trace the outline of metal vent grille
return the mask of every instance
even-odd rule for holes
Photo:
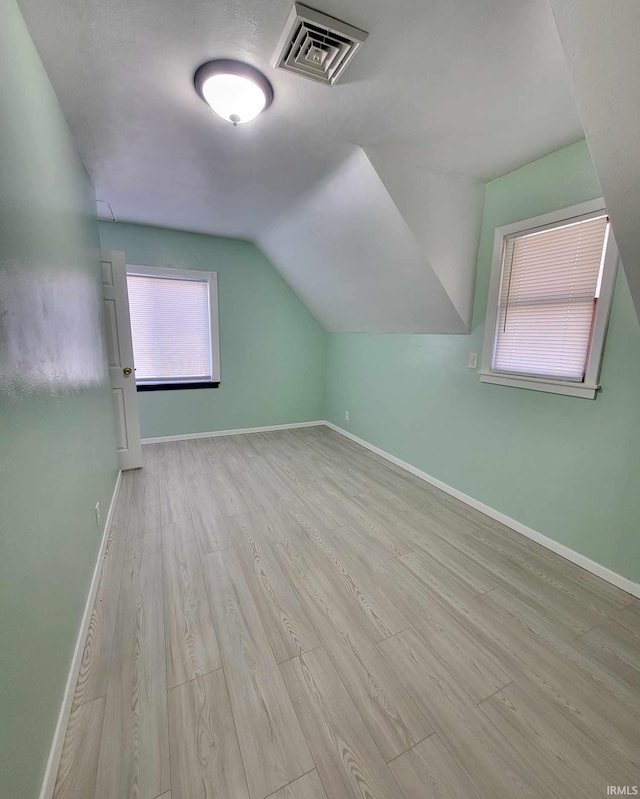
[[[332,85],[338,80],[357,51],[368,36],[366,32],[324,14],[299,3],[295,2],[274,56],[273,65],[323,84]]]

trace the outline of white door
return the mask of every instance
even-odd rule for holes
[[[125,470],[139,468],[143,466],[133,352],[126,273],[125,253],[116,251],[103,251],[101,256],[104,307],[105,311],[108,361],[112,391],[115,408],[117,431],[117,445],[120,469]]]

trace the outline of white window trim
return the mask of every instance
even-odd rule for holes
[[[203,282],[208,284],[209,292],[211,367],[211,383],[220,383],[220,359],[217,272],[188,270],[127,264],[127,275],[165,278]],[[158,380],[155,384],[163,385],[163,380]],[[147,385],[154,384],[150,381],[145,381]],[[189,382],[185,381],[185,388],[189,386]]]
[[[503,250],[505,238],[512,235],[556,226],[560,222],[592,217],[606,212],[604,200],[600,198],[495,229],[493,255],[487,305],[487,311],[480,377],[482,382],[584,398],[595,399],[599,384],[600,371],[614,290],[619,256],[612,229],[610,228],[604,260],[602,280],[597,306],[591,347],[584,382],[579,382],[542,377],[521,376],[493,371],[491,367],[498,319],[498,307],[503,264]]]

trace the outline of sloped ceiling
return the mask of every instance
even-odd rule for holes
[[[327,330],[335,332],[466,332],[466,321],[462,320],[424,253],[363,150],[357,146],[338,168],[297,203],[296,207],[260,236],[260,245]]]
[[[484,199],[484,184],[476,180],[428,168],[399,155],[397,148],[388,147],[366,148],[367,155],[433,270],[466,326],[471,323],[475,271]]]
[[[600,182],[639,321],[640,316],[640,4],[637,0],[550,0],[574,89],[576,100],[593,160]]]
[[[470,320],[478,242],[484,195],[484,184],[434,172],[386,154],[354,147],[352,153],[324,180],[314,186],[291,210],[258,237],[261,246],[328,331],[341,332],[467,333]]]
[[[18,0],[100,198],[110,203],[118,220],[252,239],[266,250],[277,267],[329,330],[462,332],[467,327],[473,286],[483,183],[583,136],[548,0],[311,0],[310,4],[371,33],[339,85],[329,88],[273,68],[269,63],[291,7],[291,0],[108,0]],[[214,57],[238,58],[259,67],[274,84],[275,103],[252,124],[235,128],[216,117],[194,92],[191,79],[199,63]]]

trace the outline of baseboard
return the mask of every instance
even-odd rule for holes
[[[192,433],[146,438],[142,438],[142,444],[160,443],[185,440],[205,438],[226,436],[260,432],[265,432],[317,426],[328,424],[323,420],[314,421],[247,428],[242,428],[196,433]]]
[[[106,520],[87,599],[69,671],[59,715],[54,734],[40,793],[39,799],[51,799],[54,789],[67,727],[71,711],[76,684],[81,665],[85,642],[99,585],[107,541],[122,480],[122,472],[119,471],[115,484]]]
[[[564,558],[634,596],[640,598],[640,584],[617,573],[543,534],[498,511],[387,452],[343,429],[329,421],[325,421],[326,426],[395,464],[430,484],[519,533],[536,542]]]

